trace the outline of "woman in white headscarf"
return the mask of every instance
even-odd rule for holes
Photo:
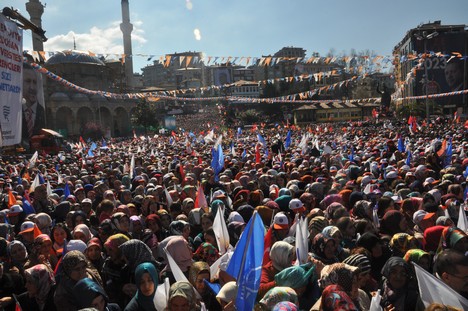
[[[270,250],[270,257],[271,261],[263,265],[262,270],[260,285],[258,293],[258,298],[262,298],[267,291],[276,286],[275,277],[276,274],[286,268],[290,267],[296,258],[295,250],[293,246],[286,242],[282,241],[278,241],[273,244]]]

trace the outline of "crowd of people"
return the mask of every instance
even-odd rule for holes
[[[0,164],[0,310],[14,310],[18,306],[25,310],[160,310],[159,305],[165,305],[165,310],[235,310],[238,287],[235,277],[226,272],[230,253],[218,244],[213,226],[217,212],[221,210],[228,229],[230,244],[234,249],[250,219],[258,213],[265,227],[265,250],[255,310],[369,310],[372,297],[380,291],[382,310],[462,310],[441,304],[437,296],[428,307],[421,298],[413,263],[435,276],[463,299],[468,299],[468,245],[467,228],[458,228],[464,217],[468,170],[468,131],[464,124],[450,120],[435,119],[411,128],[401,120],[376,120],[351,123],[315,124],[304,127],[254,127],[250,130],[204,128],[204,135],[189,135],[190,127],[172,134],[109,140],[106,147],[94,149],[91,157],[88,151],[90,144],[74,143],[71,151],[56,155],[39,155],[36,160],[20,156],[2,157]],[[301,216],[308,224],[308,257],[305,264],[297,264],[295,225]],[[214,143],[221,144],[224,156],[221,166],[212,163]],[[169,254],[188,281],[182,281],[168,261]],[[156,288],[169,280],[169,293],[160,293]]]

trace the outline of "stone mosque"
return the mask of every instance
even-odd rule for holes
[[[130,118],[137,101],[133,99],[120,99],[106,98],[99,95],[89,95],[81,93],[43,76],[44,98],[46,110],[46,127],[57,131],[66,136],[77,136],[81,135],[85,127],[92,123],[100,126],[107,138],[112,137],[129,135],[131,131],[131,125]],[[99,90],[116,93],[134,92],[131,39],[132,25],[129,18],[129,5],[128,0],[122,0],[122,21],[120,25],[123,35],[125,62],[118,60],[109,62],[92,55],[73,50],[56,53],[40,65],[51,72],[81,87],[92,90]],[[38,0],[30,0],[25,4],[32,22],[41,27],[41,17],[45,6]],[[33,33],[33,51],[43,51],[43,42]]]

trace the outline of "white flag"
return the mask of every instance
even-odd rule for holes
[[[224,254],[229,247],[230,243],[230,240],[228,230],[223,216],[224,214],[224,207],[220,206],[217,211],[213,224],[213,231],[214,231],[219,250],[220,255]]]
[[[48,198],[51,194],[52,196],[52,190],[49,180],[47,180],[47,184],[46,188],[47,196]]]
[[[184,281],[189,282],[187,278],[182,271],[170,254],[167,250],[167,248],[164,248],[164,251],[167,257],[167,261],[169,265],[174,277],[176,281]],[[201,299],[201,297],[197,290],[193,287],[195,294],[196,294],[198,299]]]
[[[164,186],[164,191],[166,198],[167,204],[167,208],[169,208],[173,202],[172,198],[169,193],[167,189]]]
[[[130,179],[133,179],[134,175],[135,162],[135,158],[133,153],[132,155],[131,162],[130,161],[129,175]]]
[[[435,277],[413,262],[418,282],[420,297],[426,307],[432,303],[439,303],[459,308],[463,310],[468,310],[468,300],[456,292],[446,284],[442,281]]]
[[[32,156],[29,161],[29,168],[30,168],[34,167],[37,161],[38,157],[38,151],[35,151],[35,152]]]
[[[169,295],[169,291],[170,287],[169,278],[165,278],[164,282],[163,283],[158,285],[156,292],[153,299],[154,305],[157,311],[165,311],[166,309]]]
[[[464,231],[464,232],[468,233],[468,222],[465,210],[465,204],[461,204],[459,210],[459,216],[457,224],[457,227]]]
[[[29,192],[30,193],[34,192],[35,188],[40,185],[39,177],[39,173],[37,173],[34,180],[33,181],[30,187]]]
[[[300,264],[304,264],[307,262],[308,256],[308,233],[307,222],[302,218],[304,217],[299,217],[298,220],[296,227],[296,250],[297,260]]]

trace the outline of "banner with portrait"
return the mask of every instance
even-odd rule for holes
[[[427,95],[457,91],[467,89],[467,67],[466,60],[458,57],[455,57],[453,53],[463,53],[465,50],[464,42],[465,44],[464,33],[440,33],[439,35],[426,41],[428,51],[439,51],[448,56],[438,56],[434,55],[425,59],[422,68],[416,72],[416,96],[426,95],[425,70],[427,68],[428,79],[427,86]],[[441,97],[435,100],[436,104],[453,111],[458,107],[463,107],[468,104],[466,95]],[[419,41],[415,40],[415,49],[418,51],[424,51],[424,40]]]
[[[4,15],[0,14],[0,108],[1,142],[1,146],[9,146],[21,143],[22,111],[22,95],[23,51],[22,40],[23,32],[16,24],[7,19]]]

